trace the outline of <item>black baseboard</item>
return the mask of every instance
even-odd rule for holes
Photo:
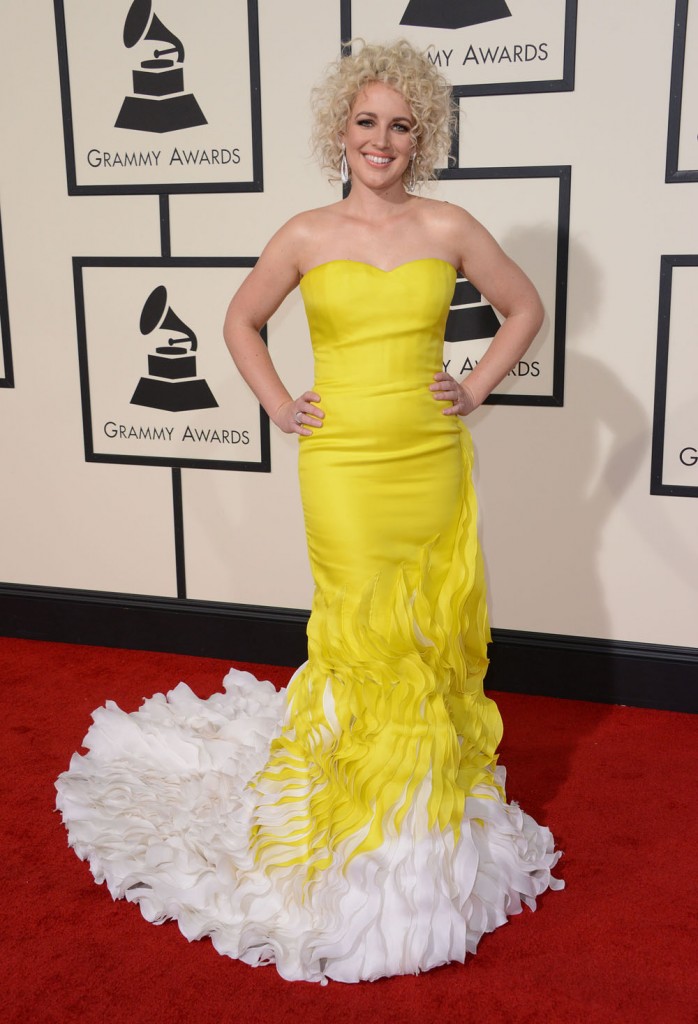
[[[305,630],[309,613],[298,610],[102,592],[46,588],[0,584],[0,634],[20,638],[188,654],[280,665],[302,664],[307,655]]]
[[[698,709],[698,649],[559,635],[493,629],[490,669],[487,676],[487,686],[491,689],[589,701],[697,713]]]
[[[129,595],[5,584],[0,586],[0,634],[9,637],[208,656],[240,661],[296,666],[305,660],[307,612],[301,610]],[[496,690],[690,712],[698,712],[698,649],[494,629],[487,687]]]

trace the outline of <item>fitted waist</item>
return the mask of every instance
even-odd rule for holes
[[[345,386],[340,388],[324,387],[317,383],[315,389],[321,397],[320,406],[324,413],[323,426],[311,435],[301,438],[301,447],[306,449],[331,447],[355,455],[360,460],[372,454],[388,458],[432,452],[452,445],[462,426],[457,416],[443,416],[444,403],[435,401],[426,381],[412,388],[397,388],[383,382],[370,388],[357,388]]]
[[[419,387],[420,383],[431,383],[433,375],[443,367],[443,334],[430,333],[417,336],[410,332],[377,333],[356,338],[341,335],[327,339],[321,334],[313,339],[315,374],[316,383],[338,388],[352,387],[373,388],[385,382],[392,388],[408,389]]]
[[[384,399],[414,399],[424,392],[430,398],[429,385],[433,382],[434,374],[442,367],[439,363],[434,370],[412,375],[411,378],[367,380],[365,374],[362,378],[329,376],[324,377],[316,373],[314,381],[314,389],[323,397],[333,395],[339,396],[361,394],[367,398]]]

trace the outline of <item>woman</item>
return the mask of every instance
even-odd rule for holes
[[[427,179],[447,147],[452,108],[448,84],[424,58],[403,42],[387,48],[367,46],[339,62],[317,94],[319,151],[352,185],[346,200],[296,216],[274,236],[229,306],[224,336],[239,369],[278,428],[300,436],[300,475],[309,551],[316,587],[308,630],[309,658],[282,694],[244,674],[231,672],[223,694],[201,702],[183,686],[126,717],[113,708],[100,712],[85,743],[92,751],[59,780],[59,803],[79,856],[88,857],[98,882],[106,877],[112,894],[135,900],[149,919],[176,917],[188,938],[210,935],[218,950],[255,964],[273,961],[287,979],[354,981],[429,969],[474,951],[480,938],[556,882],[549,873],[558,858],[549,832],[504,799],[504,770],[495,766],[502,725],[496,706],[482,692],[489,634],[471,474],[470,436],[459,418],[477,407],[522,355],[540,327],[542,312],[535,288],[476,220],[458,207],[414,196],[413,184]],[[504,323],[465,385],[440,370],[444,330],[457,272],[464,274],[504,315]],[[315,358],[315,386],[294,400],[277,375],[258,331],[299,283],[308,315]]]

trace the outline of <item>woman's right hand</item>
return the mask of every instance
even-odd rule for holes
[[[286,433],[295,433],[305,436],[312,435],[314,429],[321,428],[325,413],[314,403],[318,403],[322,400],[316,392],[308,391],[297,398],[283,403],[277,410],[274,419],[275,424]]]

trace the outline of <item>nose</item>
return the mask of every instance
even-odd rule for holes
[[[378,124],[376,127],[375,138],[375,143],[379,148],[386,149],[389,147],[389,125],[382,125]]]

